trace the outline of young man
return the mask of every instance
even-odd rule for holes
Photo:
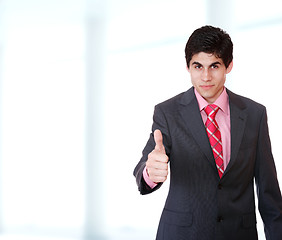
[[[254,179],[257,187],[258,207],[264,223],[266,240],[282,240],[282,200],[271,150],[265,107],[251,100],[235,94],[224,87],[226,76],[232,69],[233,63],[233,44],[228,34],[221,29],[210,26],[205,26],[194,31],[188,41],[185,49],[187,68],[190,74],[193,87],[186,92],[180,94],[156,106],[153,119],[152,133],[143,151],[143,156],[134,171],[139,190],[143,194],[148,194],[158,189],[167,178],[168,172],[168,164],[170,164],[170,188],[160,221],[156,240],[253,240],[258,239],[256,225],[254,186]]]

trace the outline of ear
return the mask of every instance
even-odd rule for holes
[[[190,70],[188,66],[186,64],[186,68],[189,73],[190,73]]]
[[[226,74],[230,73],[233,67],[233,62],[232,60],[228,67],[226,71]]]

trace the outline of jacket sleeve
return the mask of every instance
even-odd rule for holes
[[[148,155],[155,147],[155,143],[153,134],[156,129],[157,129],[161,130],[163,137],[163,143],[165,147],[166,151],[166,154],[169,156],[170,149],[169,136],[168,126],[164,112],[162,110],[160,105],[157,105],[155,108],[153,119],[152,131],[150,135],[149,139],[142,153],[142,157],[141,159],[135,168],[133,173],[136,179],[136,184],[137,182],[138,189],[142,195],[147,194],[148,194],[155,191],[161,187],[162,183],[160,183],[155,187],[153,189],[148,186],[145,181],[143,177],[143,171],[146,165],[146,160],[147,162]]]
[[[257,188],[258,200],[258,207],[264,224],[266,239],[269,240],[278,240],[282,239],[282,200],[274,160],[272,154],[268,128],[267,122],[267,118],[266,109],[265,108],[262,116],[260,125],[258,142],[257,149],[257,154],[255,170],[255,176]]]

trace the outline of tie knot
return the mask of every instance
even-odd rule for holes
[[[218,106],[214,104],[211,104],[209,105],[204,109],[208,117],[212,118],[213,119],[214,119],[217,112],[218,112],[219,108]]]

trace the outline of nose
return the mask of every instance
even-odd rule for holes
[[[202,80],[205,81],[210,81],[211,79],[211,75],[209,69],[203,69],[202,74]]]

